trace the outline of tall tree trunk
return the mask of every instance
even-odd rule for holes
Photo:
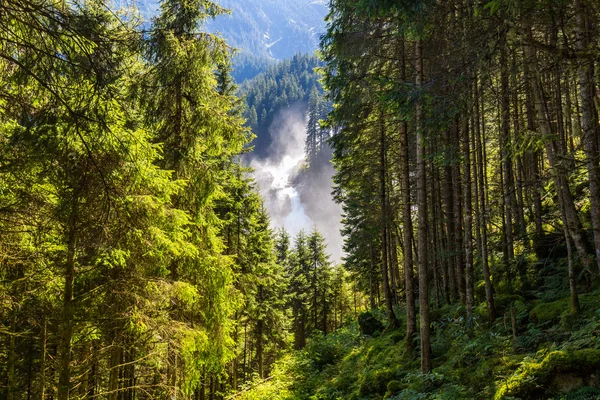
[[[456,286],[458,293],[460,302],[465,305],[466,297],[466,289],[464,269],[464,241],[463,218],[462,191],[462,180],[460,168],[459,156],[460,150],[459,145],[461,140],[458,119],[453,125],[452,131],[453,135],[453,142],[455,145],[453,148],[452,183],[452,187],[455,223],[454,239],[455,259],[455,272]]]
[[[408,127],[406,122],[401,122],[400,129],[400,160],[402,201],[403,227],[403,252],[405,291],[407,326],[406,327],[406,349],[408,355],[412,354],[415,344],[416,326],[416,320],[413,254],[412,250],[413,236],[413,231],[410,188],[409,157]],[[404,72],[402,79],[406,79]],[[402,70],[405,70],[403,62]],[[405,51],[402,51],[403,56]]]
[[[507,274],[507,279],[511,281],[511,265],[514,258],[513,217],[513,212],[514,208],[512,204],[513,190],[512,157],[510,151],[510,98],[506,51],[503,46],[501,52],[501,132],[500,136],[503,177],[504,213],[505,217],[504,232],[506,243],[507,258],[505,267]]]
[[[47,324],[46,313],[44,312],[42,323],[41,336],[40,334],[41,348],[40,373],[40,381],[39,400],[45,400],[46,382],[46,369],[47,337]]]
[[[431,228],[428,235],[429,241],[429,247],[433,256],[430,260],[430,270],[432,273],[434,297],[433,295],[435,307],[440,308],[440,290],[438,269],[439,267],[439,254],[437,247],[437,238],[436,209],[437,200],[436,181],[436,167],[434,163],[430,163],[430,194],[428,204],[431,204],[429,215],[430,215],[429,225]],[[432,152],[436,152],[436,148],[432,148]],[[433,143],[431,147],[435,146]]]
[[[479,195],[480,212],[478,220],[481,232],[481,246],[480,250],[481,254],[482,269],[484,280],[488,320],[490,324],[494,322],[496,318],[496,311],[493,293],[493,288],[491,280],[487,243],[488,243],[487,230],[487,206],[485,192],[486,185],[485,184],[484,151],[485,141],[482,137],[485,131],[485,125],[482,114],[480,114],[478,105],[479,99],[483,104],[483,100],[479,94],[479,90],[476,88],[477,100],[477,112],[476,117],[478,121],[476,135],[478,160],[477,165],[479,181],[478,187]]]
[[[264,356],[263,351],[264,353],[263,332],[263,322],[261,318],[257,322],[257,331],[256,336],[257,334],[256,342],[258,370],[259,377],[262,379],[264,378],[264,364],[263,360]]]
[[[470,144],[469,125],[467,116],[465,116],[463,122],[462,136],[463,146],[463,166],[464,170],[463,175],[464,227],[465,236],[464,237],[465,261],[466,306],[467,316],[468,320],[472,317],[472,313],[474,302],[474,284],[473,261],[473,247],[472,224],[472,211],[471,153]]]
[[[512,200],[515,208],[518,228],[518,234],[524,245],[525,249],[530,250],[530,242],[527,236],[527,225],[525,221],[525,210],[523,196],[522,161],[522,157],[518,156],[516,159],[517,168],[515,173],[513,170],[514,195]],[[512,55],[511,81],[512,89],[511,91],[513,107],[513,136],[517,142],[520,140],[521,130],[521,110],[518,93],[518,73],[516,57],[516,51]]]
[[[117,400],[119,392],[119,377],[122,352],[122,348],[115,342],[113,342],[110,354],[109,374],[108,387],[107,400]]]
[[[575,314],[579,314],[580,307],[576,285],[576,275],[574,265],[573,254],[571,240],[569,236],[568,231],[566,224],[563,224],[563,228],[566,246],[567,248],[568,274],[570,294],[570,309],[571,313]],[[564,217],[564,209],[561,209],[561,213],[562,213]]]
[[[420,98],[416,104],[417,175],[417,195],[418,217],[418,246],[419,268],[419,292],[420,314],[421,358],[421,369],[422,373],[429,373],[431,369],[430,329],[429,308],[428,254],[427,226],[428,222],[427,218],[428,214],[427,209],[427,188],[425,154],[425,144],[423,114],[423,109]],[[422,45],[421,39],[417,38],[415,43],[416,73],[416,84],[418,88],[422,88],[424,71],[423,68]]]
[[[452,168],[451,161],[448,160],[444,168],[444,185],[446,218],[446,230],[447,256],[449,268],[448,269],[448,276],[450,295],[450,302],[456,301],[457,296],[457,289],[455,271],[455,262],[456,254],[454,234],[455,230],[453,183],[452,178]],[[449,150],[449,144],[451,140],[449,131],[446,131],[447,137],[447,153]]]
[[[435,232],[433,239],[434,247],[436,254],[436,266],[438,269],[438,277],[440,281],[437,284],[441,298],[441,301],[444,305],[449,303],[447,287],[448,289],[448,279],[447,258],[443,256],[444,250],[444,229],[443,222],[441,185],[440,168],[432,162],[433,178],[433,193],[432,197],[434,198],[433,205],[433,219],[432,223]]]
[[[533,201],[533,208],[535,228],[535,241],[538,242],[544,236],[542,216],[541,185],[541,177],[539,169],[539,151],[529,151],[525,153],[527,158],[527,162],[530,169],[528,177],[528,183]],[[523,66],[525,77],[525,100],[527,120],[527,130],[533,133],[536,129],[535,116],[535,104],[532,94],[532,89],[530,83],[529,74],[528,64],[525,59]]]
[[[16,375],[15,371],[16,363],[16,339],[17,317],[17,308],[15,308],[11,311],[10,324],[10,332],[8,340],[9,342],[8,346],[7,373],[7,381],[6,400],[15,400],[16,384]]]
[[[380,172],[380,195],[381,217],[381,235],[382,243],[381,247],[382,251],[381,268],[382,281],[386,306],[390,327],[397,327],[399,322],[395,315],[393,305],[393,301],[389,278],[388,253],[388,223],[390,216],[387,208],[386,161],[386,140],[385,117],[383,109],[381,109],[380,114]]]
[[[74,326],[74,302],[73,298],[74,292],[75,268],[76,246],[76,225],[78,217],[78,196],[74,195],[72,202],[67,235],[67,256],[65,262],[65,278],[63,292],[63,307],[61,319],[61,335],[59,345],[59,374],[58,391],[57,396],[58,400],[69,400],[70,392],[70,384],[71,372],[70,368],[71,358],[71,341],[73,336]]]

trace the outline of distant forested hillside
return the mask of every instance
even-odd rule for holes
[[[320,64],[316,56],[306,55],[297,55],[290,58],[271,67],[264,73],[247,82],[240,87],[241,94],[246,98],[247,107],[245,114],[249,125],[257,137],[254,141],[255,153],[260,156],[264,155],[271,141],[269,128],[279,110],[298,104],[302,110],[307,111],[311,91],[315,89],[319,94],[324,90],[319,82],[319,76],[315,69]]]
[[[205,27],[212,32],[218,32],[226,39],[228,44],[238,49],[238,53],[234,58],[234,68],[233,75],[238,83],[252,78],[265,70],[276,61],[290,58],[298,53],[312,53],[318,48],[320,35],[325,32],[324,19],[327,13],[326,0],[220,0],[217,4],[230,10],[232,14],[219,16],[214,20],[205,22]],[[157,14],[160,6],[159,0],[140,0],[137,5],[143,18],[148,21]]]

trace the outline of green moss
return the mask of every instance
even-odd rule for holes
[[[569,310],[569,298],[562,298],[562,299],[549,303],[542,303],[538,305],[532,309],[529,315],[530,320],[538,324],[544,324],[550,322],[555,322],[559,320],[561,315],[565,312]]]
[[[535,392],[539,392],[552,376],[557,373],[587,371],[600,368],[600,350],[594,349],[582,349],[570,353],[563,351],[554,351],[545,356],[543,360],[539,362],[531,360],[525,360],[513,376],[503,382],[499,383],[495,394],[494,399],[499,400],[508,397],[517,397],[526,398]]]
[[[543,324],[551,322],[557,322],[561,320],[565,327],[573,323],[574,316],[567,316],[570,312],[570,297],[565,297],[553,302],[539,304],[531,310],[529,317],[532,322],[539,324]],[[579,298],[582,314],[583,315],[590,315],[600,308],[600,294],[597,292],[580,295]]]
[[[372,370],[368,372],[364,376],[361,382],[359,392],[360,395],[365,396],[374,394],[378,394],[383,395],[387,388],[388,383],[392,380],[392,375],[391,371],[387,369],[381,370]]]

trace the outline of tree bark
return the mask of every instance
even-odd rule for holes
[[[70,368],[71,354],[71,343],[74,327],[74,302],[73,298],[74,292],[75,268],[76,246],[76,225],[78,217],[78,198],[76,194],[72,202],[68,226],[67,238],[67,256],[65,262],[65,278],[63,292],[63,305],[61,327],[61,336],[59,344],[59,374],[58,391],[57,396],[58,400],[69,400],[70,392],[70,384],[71,372]]]
[[[472,223],[472,219],[471,158],[469,127],[468,119],[465,115],[463,123],[462,135],[463,147],[463,158],[464,156],[463,166],[464,170],[463,175],[464,226],[465,272],[465,279],[466,291],[465,289],[467,319],[471,320],[474,302],[474,285],[473,262],[473,246]]]
[[[44,314],[42,323],[41,338],[41,349],[40,372],[40,392],[39,400],[45,400],[46,380],[46,364],[47,342],[47,324],[46,315]]]
[[[407,323],[406,330],[406,348],[407,354],[411,354],[415,345],[414,341],[416,333],[416,320],[413,254],[412,250],[413,232],[410,187],[409,160],[408,127],[406,122],[402,122],[400,126],[400,160],[403,222],[403,251],[404,271],[406,310]]]
[[[421,356],[421,369],[422,373],[429,373],[431,368],[430,328],[429,309],[428,253],[427,244],[428,244],[427,235],[427,197],[424,126],[423,119],[423,108],[419,99],[416,104],[417,162],[417,195],[418,217],[418,245],[419,267],[419,292],[420,314]],[[422,88],[424,71],[423,68],[422,45],[421,39],[417,37],[415,45],[416,71],[416,84],[418,88]]]
[[[397,327],[399,322],[395,315],[393,307],[393,301],[389,278],[388,253],[388,222],[390,218],[387,206],[386,164],[386,141],[385,114],[382,108],[380,112],[380,155],[380,196],[381,218],[381,238],[382,242],[381,247],[382,254],[381,261],[381,272],[388,319],[390,327]]]
[[[478,161],[477,165],[479,182],[478,187],[479,194],[480,213],[478,218],[481,234],[481,255],[482,269],[484,280],[488,320],[490,324],[494,322],[496,318],[496,311],[493,293],[493,288],[491,280],[487,243],[488,243],[487,230],[487,206],[485,192],[486,184],[485,186],[484,152],[483,147],[485,142],[482,138],[485,131],[485,125],[482,116],[479,112],[479,90],[476,89],[477,97],[477,112],[476,117],[478,122],[476,135],[477,147]],[[481,118],[481,124],[478,123]]]

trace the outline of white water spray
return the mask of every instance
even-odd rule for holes
[[[305,161],[304,144],[306,135],[305,118],[300,110],[292,108],[283,111],[277,115],[270,128],[272,143],[268,152],[269,156],[264,160],[253,159],[250,166],[254,168],[257,182],[274,227],[284,227],[293,238],[302,229],[308,232],[313,228],[314,222],[307,216],[299,194],[292,182]]]
[[[268,156],[264,159],[253,159],[250,164],[255,171],[256,180],[266,208],[270,216],[273,228],[284,227],[293,238],[302,229],[308,233],[315,227],[325,236],[332,262],[339,262],[343,255],[342,250],[343,240],[340,233],[342,208],[331,198],[333,167],[329,165],[322,168],[318,174],[311,174],[298,188],[296,180],[305,163],[304,149],[306,136],[306,113],[299,107],[291,107],[280,112],[275,118],[270,128],[272,142],[267,152]]]

